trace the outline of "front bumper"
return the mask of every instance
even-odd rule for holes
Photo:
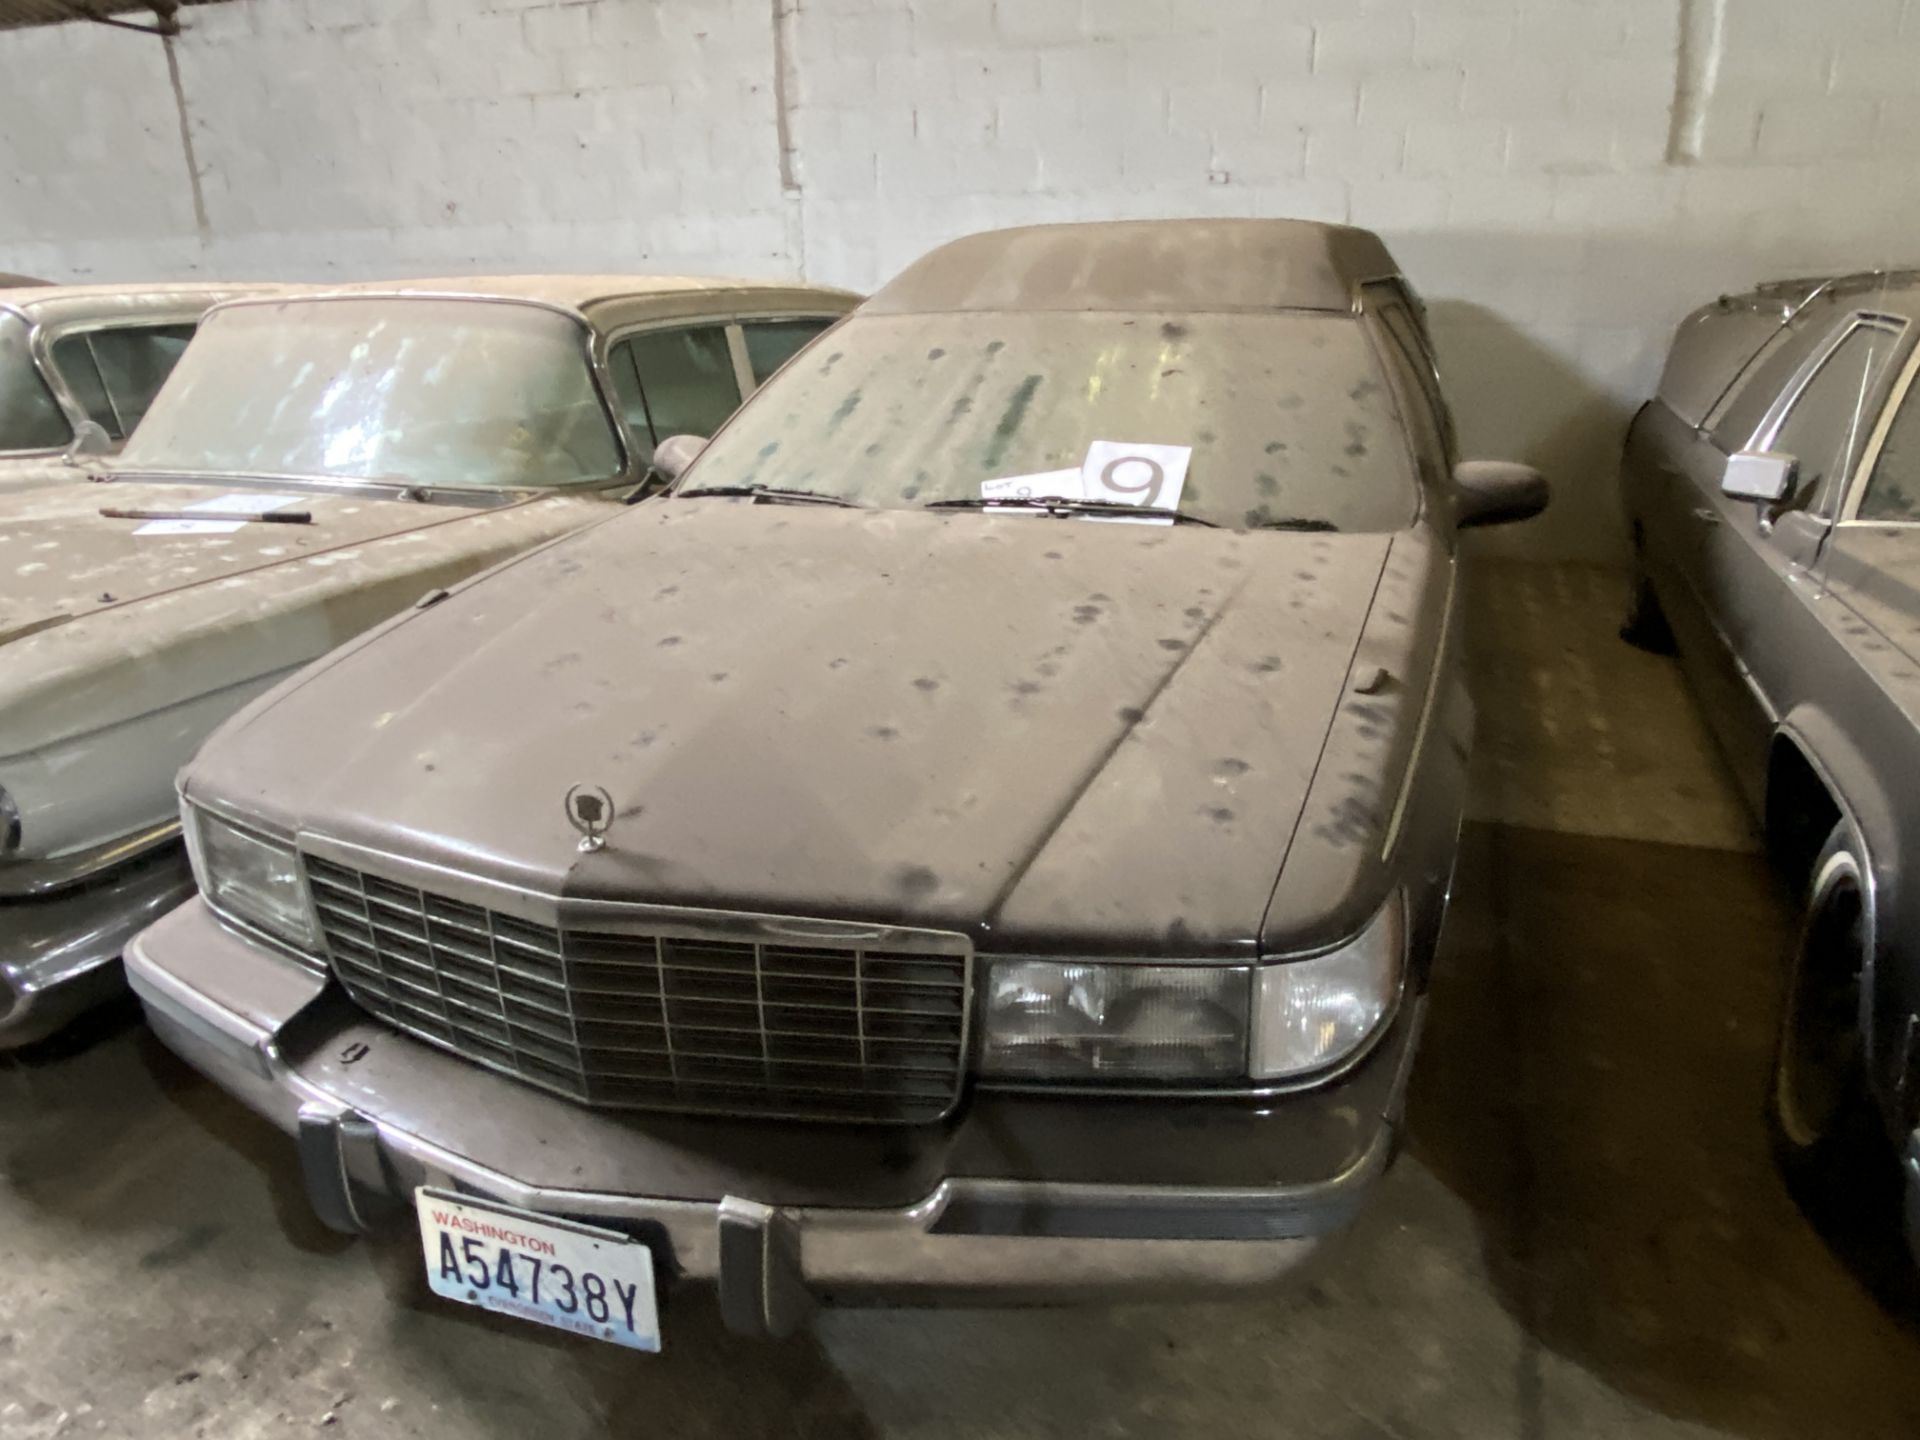
[[[426,1185],[622,1230],[649,1241],[665,1276],[716,1282],[728,1325],[750,1334],[788,1330],[814,1299],[983,1300],[998,1303],[1236,1288],[1283,1277],[1350,1221],[1390,1160],[1420,1015],[1414,1004],[1364,1063],[1336,1084],[1255,1104],[978,1094],[953,1124],[920,1134],[882,1127],[775,1124],[593,1111],[493,1074],[381,1026],[348,1004],[320,975],[230,931],[196,900],[142,934],[127,952],[128,975],[161,1039],[202,1072],[298,1140],[307,1192],[320,1217],[341,1230],[367,1229]]]
[[[150,851],[96,878],[41,896],[0,900],[0,1050],[12,1049],[47,1037],[86,1010],[125,990],[118,962],[128,942],[145,927],[192,895],[194,886],[184,847],[177,841]]]

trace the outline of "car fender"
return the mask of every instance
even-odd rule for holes
[[[1866,884],[1863,921],[1867,936],[1861,1024],[1873,1073],[1887,1091],[1897,1090],[1903,1065],[1899,1032],[1903,1015],[1912,1008],[1889,988],[1898,983],[1900,966],[1881,964],[1895,931],[1901,858],[1898,812],[1876,766],[1871,764],[1845,723],[1822,705],[1808,701],[1791,708],[1776,727],[1776,743],[1792,744],[1826,788],[1858,848]]]

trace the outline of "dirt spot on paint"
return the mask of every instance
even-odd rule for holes
[[[938,888],[939,878],[934,871],[923,865],[904,865],[896,873],[895,882],[898,889],[905,895],[918,898],[931,894]]]

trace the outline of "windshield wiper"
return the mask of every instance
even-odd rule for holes
[[[1196,515],[1164,507],[1132,505],[1126,502],[1057,497],[1026,496],[997,499],[970,497],[929,502],[924,508],[931,510],[984,510],[1014,508],[1032,509],[1064,514],[1081,514],[1159,519],[1220,529],[1216,523]]]
[[[825,493],[755,484],[700,487],[672,492],[672,498],[688,498],[708,496],[743,496],[762,501],[824,504],[848,508],[866,508],[858,502],[845,497]]]

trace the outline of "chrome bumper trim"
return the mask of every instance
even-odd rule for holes
[[[193,882],[183,850],[167,854],[146,854],[104,880],[44,897],[0,899],[0,1051],[45,1038],[88,1009],[124,991],[117,961],[136,933],[190,896]]]
[[[302,1075],[279,1054],[274,1029],[211,1001],[145,955],[138,939],[128,953],[128,975],[158,1037],[197,1068],[301,1142],[303,1172],[317,1212],[341,1229],[366,1229],[382,1206],[407,1205],[420,1186],[470,1194],[524,1210],[621,1228],[653,1244],[665,1278],[717,1282],[728,1325],[755,1334],[781,1334],[815,1297],[1010,1301],[1219,1290],[1277,1281],[1311,1257],[1328,1235],[1343,1228],[1390,1160],[1395,1137],[1389,1125],[1349,1172],[1314,1185],[1274,1189],[1192,1188],[963,1179],[942,1181],[919,1200],[898,1208],[771,1206],[732,1193],[698,1200],[551,1188],[525,1183],[351,1107]]]
[[[88,883],[180,839],[182,825],[177,818],[89,849],[53,859],[9,862],[0,866],[0,900],[42,897]]]

